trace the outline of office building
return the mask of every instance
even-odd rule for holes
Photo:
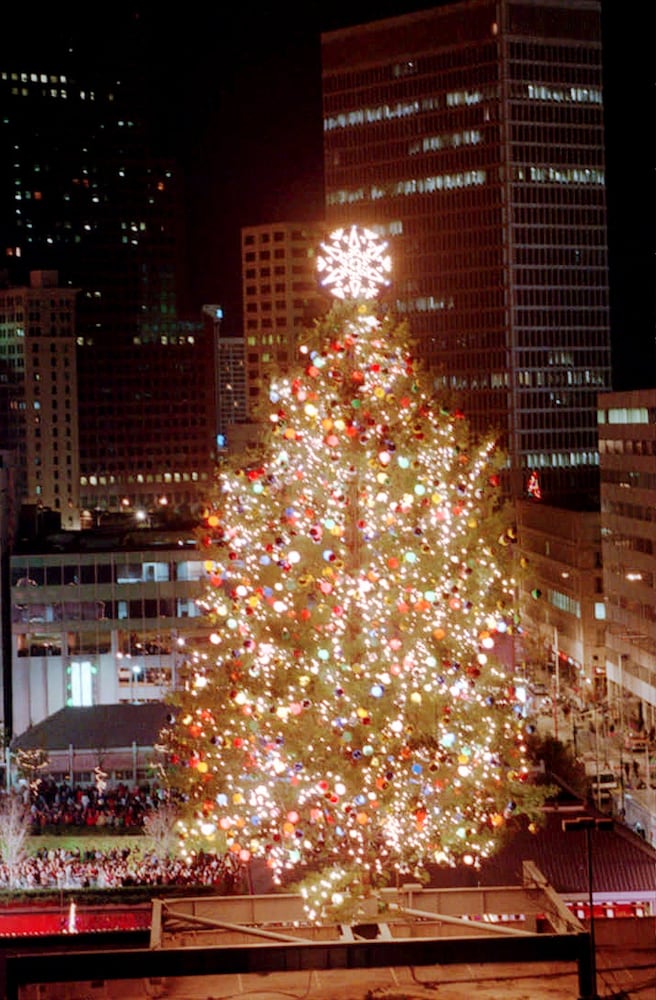
[[[603,565],[607,618],[607,652],[606,667],[610,701],[623,728],[648,731],[656,727],[656,389],[632,391],[599,395],[599,443],[601,467],[601,521]]]
[[[80,420],[87,416],[86,433],[80,431],[81,506],[84,518],[91,521],[104,511],[135,510],[170,512],[185,515],[197,513],[211,487],[215,463],[215,362],[213,333],[200,320],[196,323],[178,323],[177,332],[158,342],[154,340],[125,345],[112,362],[120,367],[113,377],[96,386],[97,393],[90,408],[80,407]],[[86,360],[105,356],[90,347]],[[80,372],[78,381],[81,386],[84,375]]]
[[[217,305],[204,305],[202,311],[204,323],[212,330],[214,340],[216,381],[215,390],[216,440],[217,456],[222,455],[229,449],[236,425],[243,425],[248,422],[247,403],[246,374],[244,351],[244,340],[242,336],[228,335],[223,328],[223,309]]]
[[[31,272],[29,287],[0,288],[0,365],[6,397],[6,422],[0,428],[0,446],[15,453],[17,503],[44,506],[58,512],[65,528],[79,528],[79,466],[75,310],[76,291],[59,285],[57,272]]]
[[[144,121],[135,30],[128,16],[123,32],[117,27],[124,61],[122,79],[105,63],[104,52],[92,56],[88,39],[79,45],[64,31],[55,30],[45,50],[29,45],[0,46],[0,100],[4,112],[0,126],[0,248],[11,285],[26,284],[30,271],[58,270],[62,288],[77,289],[77,349],[80,506],[91,517],[99,511],[141,506],[187,511],[206,493],[214,469],[214,390],[213,345],[204,334],[200,317],[182,319],[177,305],[181,218],[181,196],[173,163],[155,151]]]
[[[161,702],[176,681],[177,672],[184,661],[186,640],[201,642],[208,632],[208,623],[195,602],[205,576],[204,562],[192,529],[158,531],[141,527],[128,519],[110,529],[51,533],[16,543],[10,559],[11,637],[11,678],[5,678],[10,695],[10,718],[4,719],[10,733],[19,734],[67,706],[76,707],[130,703]]]
[[[329,224],[360,222],[389,238],[395,268],[389,304],[400,315],[408,318],[439,389],[454,393],[477,432],[495,431],[509,456],[508,490],[513,497],[524,497],[529,476],[537,472],[545,500],[598,492],[596,393],[610,387],[610,360],[600,4],[595,0],[471,0],[323,34],[322,38],[326,217]]]
[[[515,504],[519,547],[522,553],[522,567],[518,568],[520,586],[518,595],[521,614],[524,653],[531,666],[549,664],[552,682],[552,693],[576,692],[580,706],[603,701],[606,694],[605,671],[605,651],[606,631],[599,510],[575,510],[546,505],[532,500],[520,500]]]
[[[255,417],[261,401],[267,404],[266,385],[270,372],[284,370],[285,366],[296,364],[297,337],[325,307],[326,296],[320,293],[316,269],[316,254],[318,246],[325,237],[325,227],[317,223],[284,222],[242,228],[241,236],[242,256],[243,323],[244,331],[248,412]]]

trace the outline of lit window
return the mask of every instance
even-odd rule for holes
[[[72,661],[70,668],[70,693],[69,704],[73,706],[89,706],[93,704],[93,664],[89,661]]]

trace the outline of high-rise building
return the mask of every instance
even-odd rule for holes
[[[200,317],[182,323],[177,305],[180,221],[180,196],[173,162],[155,153],[144,120],[139,79],[130,63],[120,80],[99,54],[95,65],[88,40],[79,46],[54,30],[49,46],[0,46],[0,250],[12,284],[24,284],[31,270],[58,269],[63,288],[77,288],[77,348],[81,505],[89,509],[167,503],[169,509],[189,507],[211,480],[214,458],[214,375],[211,343],[207,344]],[[125,46],[130,45],[131,29],[125,24]]]
[[[656,392],[655,388],[636,391],[606,393],[599,396],[599,440],[601,467],[601,523],[604,583],[607,617],[607,656],[606,665],[609,699],[623,728],[653,730],[656,725]]]
[[[16,490],[18,503],[45,506],[60,513],[63,527],[79,528],[79,474],[75,310],[76,290],[60,287],[57,272],[32,272],[29,287],[0,288],[0,365],[6,397],[6,421],[0,428],[0,447],[14,451],[17,476]]]
[[[438,388],[454,392],[476,430],[497,432],[509,456],[508,490],[515,498],[525,495],[529,475],[537,473],[546,500],[598,490],[596,394],[610,386],[610,361],[600,5],[596,0],[468,0],[322,35],[326,215],[328,223],[359,222],[390,238],[395,271],[390,303],[398,314],[408,317]]]
[[[215,388],[216,440],[217,454],[221,455],[229,449],[234,427],[248,423],[244,346],[244,337],[226,334],[222,326],[223,310],[219,305],[204,305],[202,311],[205,324],[213,331],[215,354],[216,384]]]
[[[287,365],[296,363],[297,336],[322,309],[326,299],[319,291],[316,268],[316,251],[325,234],[325,227],[318,223],[281,222],[242,228],[242,257],[243,321],[249,414],[254,415],[266,389],[266,379],[271,370],[279,371]]]
[[[124,345],[123,351],[116,347],[116,357],[109,358],[109,344],[95,352],[90,346],[86,359],[113,366],[112,379],[104,378],[93,399],[87,397],[89,408],[80,407],[80,420],[88,420],[80,435],[80,494],[83,514],[95,511],[137,509],[190,513],[202,502],[211,485],[215,461],[214,364],[214,344],[211,331],[199,323],[179,323],[175,334],[163,335],[162,340]],[[78,380],[80,387],[88,370],[80,366]]]

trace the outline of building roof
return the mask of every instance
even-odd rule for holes
[[[131,747],[134,742],[139,746],[153,746],[166,721],[167,707],[161,703],[139,704],[109,704],[84,707],[65,707],[14,738],[11,745],[11,750],[28,749],[67,750],[71,744],[77,749],[107,749]]]
[[[587,834],[584,830],[562,831],[562,821],[585,815],[602,816],[581,803],[573,807],[548,809],[544,825],[533,834],[523,822],[496,855],[484,862],[480,871],[430,868],[430,886],[441,887],[472,885],[515,885],[522,882],[522,861],[533,861],[554,889],[561,894],[588,894],[588,873]],[[593,892],[607,894],[656,892],[656,851],[639,836],[617,821],[611,830],[590,830],[593,870]]]
[[[592,815],[594,810],[582,808],[578,813],[566,813],[556,810],[547,814],[546,825],[536,835],[524,830],[520,831],[509,846],[498,855],[487,874],[496,882],[504,866],[514,865],[514,858],[533,860],[554,888],[561,893],[586,892],[588,887],[587,833],[583,830],[563,831],[561,821],[585,814]],[[641,838],[618,821],[611,830],[590,830],[593,867],[593,887],[595,892],[630,893],[635,892],[656,891],[656,851]]]

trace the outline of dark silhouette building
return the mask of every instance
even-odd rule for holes
[[[108,38],[95,64],[89,36],[80,46],[63,31],[48,38],[42,28],[30,44],[0,47],[0,248],[11,285],[28,285],[30,271],[58,270],[62,287],[77,289],[77,348],[80,497],[82,510],[165,505],[170,509],[191,506],[208,485],[214,460],[214,373],[212,340],[198,317],[182,320],[178,307],[181,198],[173,162],[159,155],[144,124],[137,45],[132,53],[121,50],[122,76],[101,57],[114,47]],[[136,33],[126,28],[123,45],[135,44]],[[113,26],[119,40],[121,21],[117,17]]]

